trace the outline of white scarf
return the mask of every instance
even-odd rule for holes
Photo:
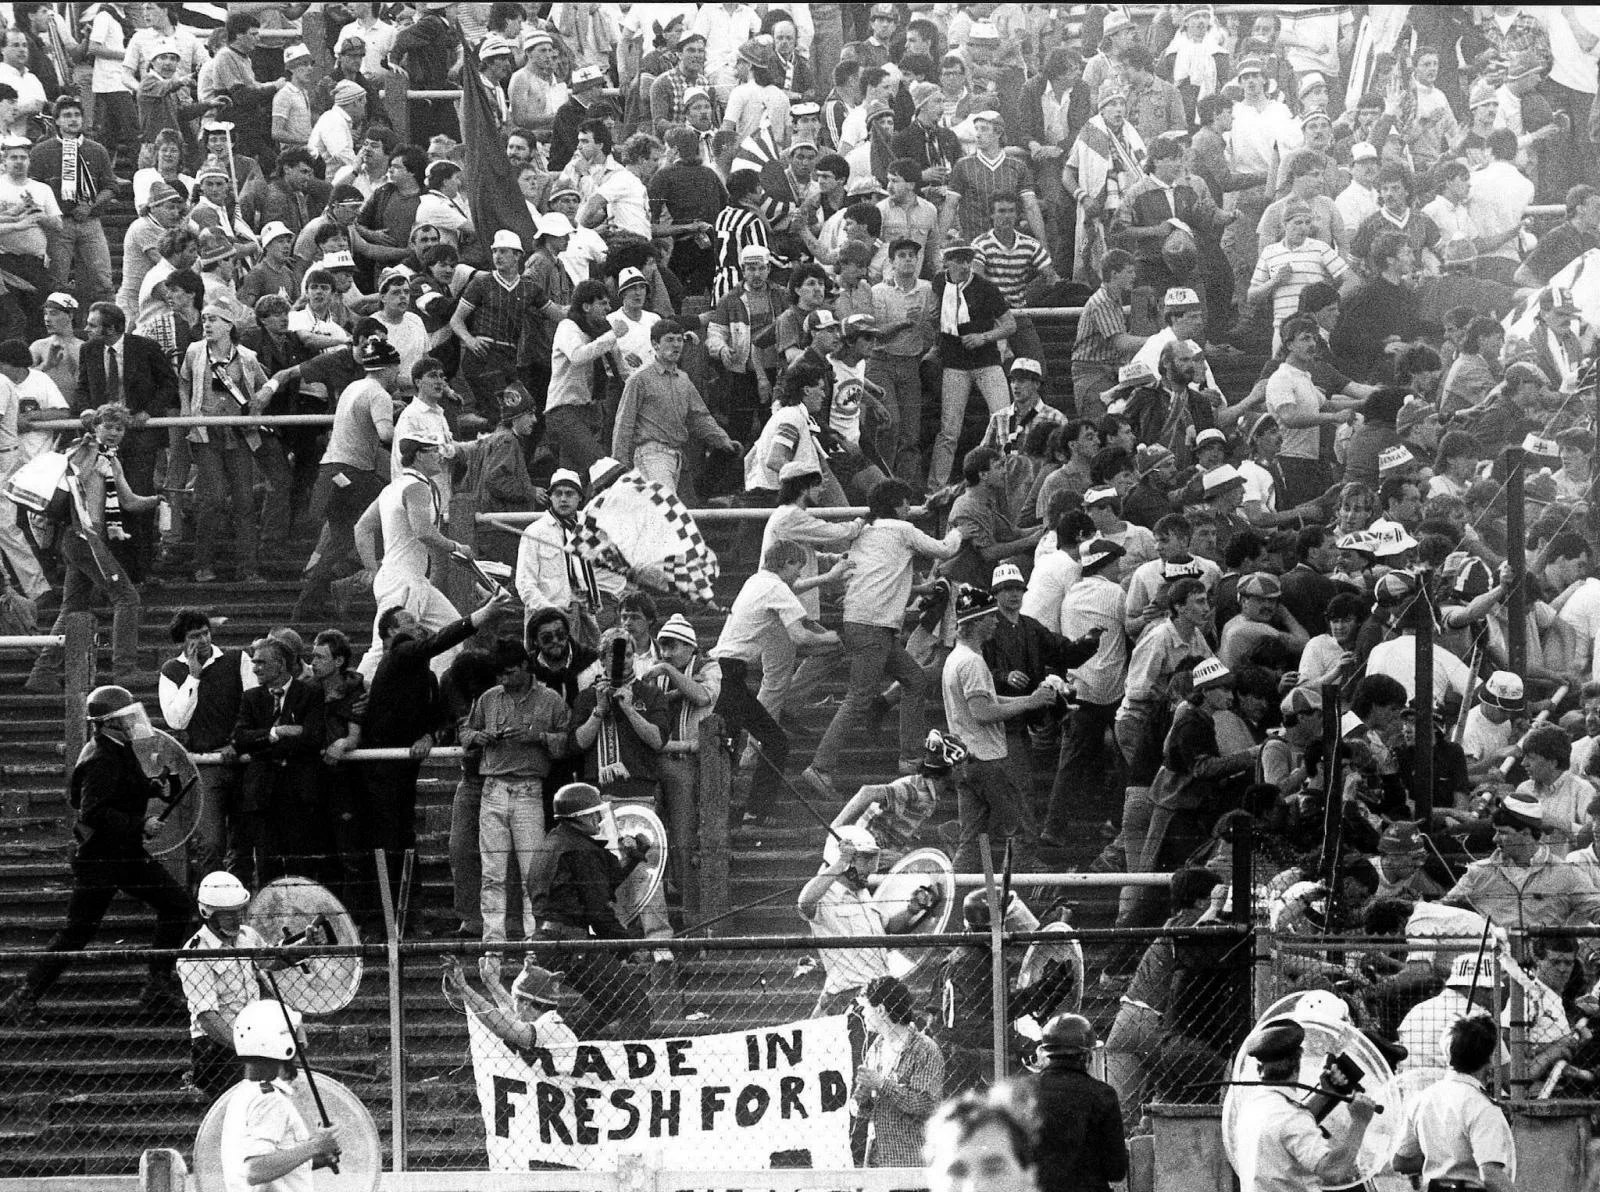
[[[947,280],[942,297],[940,316],[940,333],[956,336],[960,336],[959,325],[970,321],[970,315],[964,295],[965,285],[959,286]]]
[[[1162,56],[1174,55],[1172,82],[1177,86],[1187,82],[1197,86],[1199,98],[1216,93],[1218,81],[1215,55],[1223,51],[1220,32],[1214,26],[1197,42],[1188,37],[1184,31],[1179,29]]]

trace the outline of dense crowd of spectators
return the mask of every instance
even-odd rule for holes
[[[248,883],[309,869],[372,914],[361,851],[410,845],[419,760],[450,735],[468,748],[450,841],[461,929],[503,942],[507,858],[525,868],[545,844],[552,791],[580,777],[612,800],[657,801],[678,862],[635,929],[667,936],[695,853],[702,750],[734,749],[736,814],[759,823],[793,816],[787,782],[867,834],[830,857],[800,907],[819,934],[885,929],[864,892],[873,854],[907,850],[941,801],[956,800],[956,868],[975,870],[979,835],[1011,842],[1021,867],[1058,865],[1077,823],[1114,824],[1099,868],[1174,872],[1171,904],[1130,889],[1121,926],[1220,918],[1230,816],[1255,818],[1263,900],[1279,930],[1329,923],[1397,937],[1489,922],[1503,929],[1600,919],[1593,829],[1600,732],[1600,583],[1594,568],[1591,258],[1600,241],[1594,109],[1600,18],[1581,8],[1333,6],[1218,20],[1208,6],[948,5],[229,5],[92,5],[77,25],[46,5],[19,5],[0,54],[0,467],[9,477],[56,457],[64,493],[24,517],[0,501],[0,540],[20,621],[57,597],[62,615],[110,600],[117,681],[158,690],[164,721],[198,751],[233,750],[238,764],[207,769],[203,872],[226,865]],[[681,615],[675,592],[580,546],[584,503],[632,482],[691,503],[769,508],[756,569],[717,630]],[[1123,1002],[1107,1045],[1126,1108],[1224,1061],[1235,958],[1170,942],[1098,958]],[[210,609],[179,614],[159,677],[140,662],[139,592],[178,576],[256,582],[315,530],[294,621],[244,654],[212,646]],[[1412,1004],[1452,996],[1449,954],[1341,971],[1288,963],[1285,979],[1337,987],[1392,1035],[1436,1042],[1443,1028],[1400,1021]],[[487,646],[508,596],[463,619],[441,578],[451,556],[496,568],[523,606],[521,625]],[[843,751],[892,721],[901,776],[850,799]],[[847,687],[807,764],[791,764],[791,734],[831,674]],[[331,425],[146,425],[168,416],[331,414]],[[377,616],[366,653],[326,621],[370,592]],[[1434,708],[1416,707],[1415,630],[1433,618]],[[1335,759],[1345,864],[1319,870]],[[840,1006],[889,970],[870,956],[824,990]],[[1430,819],[1409,786],[1417,748],[1436,751]],[[368,745],[409,748],[411,760],[352,767],[343,754]],[[26,688],[60,691],[60,651],[44,651]],[[1508,509],[1509,447],[1523,452],[1526,507]],[[118,270],[103,221],[132,197]],[[1556,996],[1547,1056],[1576,1047]],[[897,994],[875,988],[885,1026],[905,1026]],[[531,513],[531,525],[473,523],[472,513]],[[79,413],[81,438],[33,427]],[[534,897],[523,930],[553,921]]]

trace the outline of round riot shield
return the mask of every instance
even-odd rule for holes
[[[337,1173],[327,1168],[315,1169],[311,1183],[316,1192],[376,1192],[383,1169],[382,1149],[375,1122],[367,1108],[346,1086],[333,1077],[317,1074],[316,1089],[341,1146]],[[234,1102],[257,1086],[243,1081],[224,1092],[207,1112],[195,1140],[192,1172],[200,1192],[226,1192],[223,1149],[224,1124]],[[321,1116],[303,1073],[298,1073],[292,1086],[291,1100],[309,1129],[321,1127]]]
[[[637,834],[650,841],[647,855],[616,890],[614,904],[618,920],[626,925],[634,920],[660,889],[666,869],[669,846],[665,828],[655,811],[646,805],[626,803],[614,805],[613,812],[618,838]]]
[[[884,875],[874,894],[874,901],[886,923],[909,908],[916,893],[922,887],[929,887],[935,894],[935,903],[905,936],[910,937],[942,934],[948,926],[955,904],[954,870],[949,858],[941,849],[928,847],[909,852]],[[912,948],[891,950],[889,961],[891,974],[905,981],[929,956],[930,948]]]
[[[352,918],[336,897],[324,887],[306,878],[291,876],[275,880],[259,890],[250,903],[245,920],[270,945],[360,945],[361,939]],[[273,973],[284,1003],[310,1016],[325,1015],[346,1008],[355,997],[364,970],[360,954],[308,957]]]
[[[154,857],[160,858],[180,851],[196,829],[201,811],[198,769],[182,744],[162,730],[154,729],[151,737],[133,741],[132,746],[146,776],[160,784],[160,793],[149,800],[146,810],[146,818],[155,817],[160,823],[160,831],[146,842],[147,851]]]
[[[1329,1188],[1347,1188],[1372,1178],[1390,1162],[1399,1144],[1406,1117],[1405,1092],[1379,1048],[1351,1024],[1347,1012],[1341,1012],[1333,1005],[1338,999],[1324,991],[1302,991],[1278,1000],[1257,1020],[1256,1029],[1274,1019],[1291,1018],[1306,1030],[1297,1084],[1317,1086],[1330,1057],[1341,1056],[1360,1074],[1360,1092],[1375,1102],[1381,1111],[1369,1123],[1353,1169],[1324,1185]],[[1270,1105],[1265,1099],[1287,1095],[1299,1101],[1308,1095],[1303,1089],[1280,1090],[1259,1085],[1259,1066],[1242,1045],[1232,1060],[1229,1086],[1223,1100],[1223,1141],[1228,1158],[1243,1182],[1254,1177],[1257,1125]],[[1322,1129],[1335,1140],[1353,1127],[1347,1105],[1340,1102],[1321,1123]]]

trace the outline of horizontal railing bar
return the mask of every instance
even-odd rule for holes
[[[298,414],[294,415],[238,415],[166,416],[150,417],[142,426],[152,428],[185,427],[255,427],[270,428],[282,426],[331,426],[333,422],[332,414]],[[35,420],[27,426],[27,430],[65,431],[82,430],[82,423],[74,419]]]
[[[37,634],[35,635],[16,635],[0,636],[0,648],[52,647],[65,647],[65,635],[59,634]]]

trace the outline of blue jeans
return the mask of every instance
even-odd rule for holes
[[[850,664],[848,687],[844,702],[832,720],[813,757],[812,767],[826,774],[834,771],[847,732],[864,718],[874,698],[882,694],[888,677],[900,681],[904,693],[899,706],[899,758],[918,759],[925,735],[924,693],[928,679],[923,671],[902,646],[896,629],[845,621],[841,630],[842,643]]]

